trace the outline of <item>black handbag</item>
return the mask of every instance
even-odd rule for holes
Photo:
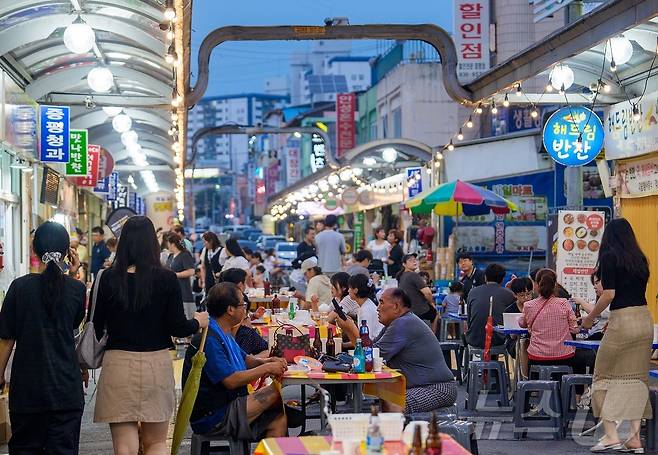
[[[323,371],[330,373],[334,373],[338,372],[343,373],[347,373],[351,371],[353,363],[353,357],[349,355],[345,354],[339,354],[337,357],[327,356],[326,355],[321,359],[323,363],[322,366]]]

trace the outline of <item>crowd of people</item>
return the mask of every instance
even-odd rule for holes
[[[0,378],[4,373],[15,346],[9,403],[13,434],[9,443],[10,453],[77,453],[88,372],[79,366],[74,335],[86,318],[94,324],[96,339],[106,341],[93,420],[110,426],[115,454],[137,454],[141,446],[146,454],[166,454],[167,428],[175,407],[174,378],[171,353],[172,338],[189,339],[183,367],[183,382],[187,379],[200,342],[199,329],[208,329],[200,388],[190,420],[194,432],[255,441],[263,437],[287,435],[288,428],[299,424],[284,406],[279,381],[288,367],[285,360],[271,355],[268,344],[252,326],[252,320],[262,316],[264,309],[251,306],[246,292],[263,261],[254,260],[231,238],[222,246],[215,234],[204,233],[199,271],[190,244],[180,229],[158,235],[148,217],[137,216],[127,219],[113,253],[100,230],[95,228],[89,268],[95,278],[91,291],[95,311],[87,311],[86,287],[76,279],[82,262],[80,244],[58,223],[46,222],[35,231],[32,245],[40,270],[12,281],[0,311]],[[596,302],[579,301],[566,295],[553,270],[541,269],[527,277],[515,277],[505,284],[505,267],[493,263],[480,272],[466,253],[459,257],[462,279],[452,284],[442,310],[468,312],[468,327],[464,341],[475,349],[484,347],[485,327],[490,311],[496,325],[503,324],[503,312],[519,313],[519,324],[530,331],[519,353],[511,340],[495,334],[491,344],[507,351],[529,365],[570,365],[574,372],[593,371],[592,402],[595,415],[602,420],[606,435],[592,448],[593,452],[616,448],[633,451],[641,449],[640,420],[651,416],[647,387],[653,328],[644,293],[649,275],[647,262],[627,221],[619,218],[608,223],[601,243],[599,264],[591,279],[599,297]],[[380,229],[369,247],[356,253],[353,263],[343,263],[344,239],[335,229],[335,221],[328,216],[320,233],[308,228],[297,252],[308,285],[300,303],[309,309],[330,301],[333,309],[327,319],[341,328],[347,347],[358,340],[361,326],[366,324],[374,344],[389,367],[400,370],[406,379],[406,408],[382,401],[384,410],[409,413],[430,411],[455,404],[457,393],[456,380],[441,351],[436,324],[442,309],[434,304],[431,283],[419,272],[416,254],[399,255],[394,251],[400,243],[396,234],[387,247]],[[596,327],[590,334],[603,340],[596,356],[563,344],[578,332]],[[398,264],[397,283],[377,291],[376,279],[381,268]],[[616,422],[630,420],[631,434],[625,442],[619,439]],[[248,385],[265,376],[274,381],[249,395]],[[192,280],[204,296],[203,309],[194,301]],[[579,319],[574,310],[576,306],[587,314]]]

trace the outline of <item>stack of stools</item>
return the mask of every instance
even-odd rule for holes
[[[445,359],[448,366],[453,372],[453,373],[459,382],[460,386],[463,382],[462,369],[462,360],[464,348],[461,342],[457,340],[450,341],[440,341],[441,348],[444,354]],[[451,351],[455,353],[456,370],[451,369]]]
[[[521,381],[517,383],[514,407],[514,437],[518,439],[526,435],[528,431],[533,431],[553,434],[554,439],[563,439],[562,413],[559,383],[555,381]],[[531,409],[531,395],[535,393],[539,393],[538,409]]]
[[[568,430],[570,421],[576,421],[578,411],[575,399],[575,386],[579,385],[586,386],[591,386],[592,382],[592,375],[588,374],[564,374],[561,379],[561,386],[560,390],[563,420],[563,433],[566,437]],[[591,409],[584,418],[583,423],[587,421],[587,419],[591,414],[594,421]]]
[[[566,374],[572,374],[572,369],[570,366],[564,365],[547,366],[543,365],[534,365],[530,367],[529,374],[529,380],[536,380],[549,381],[554,380],[559,382],[562,376]]]
[[[483,360],[484,349],[478,348],[473,347],[465,344],[463,357],[464,359],[463,375],[468,378],[469,374],[470,365],[474,358],[478,356],[479,360]],[[504,356],[505,366],[509,372],[509,358],[504,344],[499,346],[491,346],[490,353],[491,357],[493,358],[497,356]]]
[[[481,410],[482,405],[487,408],[489,400],[495,400],[498,407],[506,407],[510,406],[508,394],[509,382],[505,364],[495,361],[486,362],[476,361],[471,361],[470,365],[467,386],[467,394],[466,409],[473,410]]]

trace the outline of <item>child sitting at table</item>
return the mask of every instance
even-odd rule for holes
[[[450,293],[445,297],[442,303],[442,313],[445,315],[449,313],[460,314],[461,310],[461,305],[464,294],[464,285],[459,281],[450,282],[449,291]],[[456,337],[455,332],[455,324],[448,324],[448,333],[453,339]]]
[[[266,268],[262,265],[256,265],[252,278],[252,281],[254,288],[264,288],[265,279],[266,275]]]

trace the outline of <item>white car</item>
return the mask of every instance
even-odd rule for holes
[[[275,249],[276,256],[282,266],[288,267],[292,267],[292,262],[297,256],[297,249],[298,243],[294,242],[280,242],[276,244]]]
[[[285,242],[288,240],[284,236],[274,235],[261,235],[257,241],[257,246],[261,251],[265,251],[272,248],[275,248],[276,244],[281,242]]]

